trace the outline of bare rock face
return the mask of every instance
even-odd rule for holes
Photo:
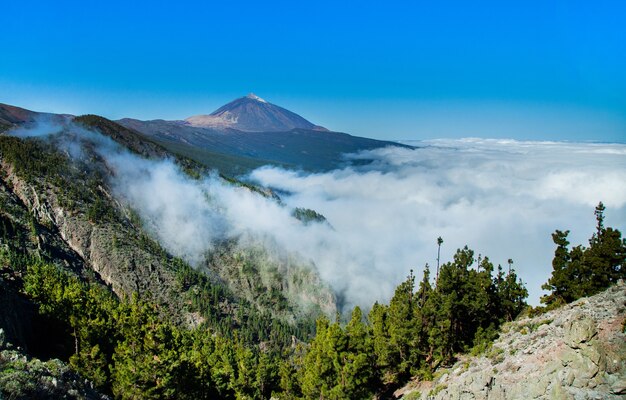
[[[461,359],[448,371],[432,382],[413,382],[397,392],[400,397],[415,399],[483,399],[487,400],[514,399],[626,399],[626,336],[624,327],[626,314],[626,284],[620,283],[594,296],[582,299],[558,309],[533,318],[526,318],[504,325],[501,334],[487,354],[476,358],[466,357]]]

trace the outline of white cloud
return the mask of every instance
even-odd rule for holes
[[[528,285],[531,303],[537,304],[541,293],[540,286],[549,278],[554,247],[550,235],[555,229],[571,229],[570,242],[585,244],[595,227],[594,208],[600,200],[607,206],[606,224],[624,231],[626,223],[626,144],[590,144],[471,139],[414,142],[415,150],[390,147],[349,156],[373,162],[366,165],[317,174],[311,174],[268,167],[257,169],[249,176],[260,183],[290,193],[283,198],[288,208],[244,188],[231,186],[214,177],[194,180],[181,173],[173,162],[142,159],[123,150],[109,139],[77,127],[71,127],[77,137],[87,137],[98,144],[98,149],[114,172],[112,184],[116,195],[128,201],[139,213],[148,228],[166,249],[197,266],[215,241],[222,238],[252,238],[263,241],[272,251],[290,255],[299,254],[303,261],[314,263],[323,279],[329,282],[347,307],[358,304],[368,309],[374,301],[388,301],[397,285],[414,269],[418,275],[426,262],[435,267],[437,251],[436,237],[443,236],[442,263],[451,260],[456,249],[465,245],[503,265],[512,257],[518,273]],[[322,213],[330,224],[302,224],[291,216],[292,207],[307,207]],[[38,136],[58,132],[60,128],[51,126],[19,134]],[[56,141],[67,149],[76,147],[76,142]]]
[[[442,262],[451,259],[456,249],[467,244],[478,253],[489,256],[493,262],[505,265],[508,258],[512,258],[518,273],[528,285],[531,302],[537,304],[541,293],[540,286],[550,276],[553,247],[550,234],[556,229],[571,229],[571,243],[586,243],[595,226],[594,208],[600,200],[607,206],[606,223],[622,230],[626,221],[626,146],[618,144],[589,144],[500,140],[464,139],[460,140],[441,140],[409,143],[420,147],[415,150],[388,147],[351,156],[374,161],[366,166],[310,175],[273,168],[263,168],[252,172],[251,177],[258,182],[290,193],[284,200],[290,205],[312,208],[326,216],[335,230],[320,240],[325,244],[322,248],[299,248],[301,252],[314,259],[323,277],[331,282],[336,289],[345,293],[351,302],[368,305],[374,300],[388,300],[394,287],[408,274],[410,267],[420,271],[425,263],[436,265],[436,237],[443,236]],[[298,247],[293,242],[285,246]]]

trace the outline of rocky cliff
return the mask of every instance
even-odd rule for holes
[[[582,299],[558,309],[530,318],[523,318],[504,325],[500,336],[481,357],[463,357],[451,368],[438,371],[433,381],[426,382],[414,381],[394,394],[396,398],[432,400],[455,399],[620,399],[626,398],[626,339],[625,328],[626,306],[626,285],[622,282],[597,295]]]

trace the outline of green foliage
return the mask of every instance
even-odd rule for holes
[[[169,258],[167,264],[174,270],[181,292],[189,294],[193,300],[191,306],[204,309],[209,319],[206,324],[191,330],[174,325],[165,318],[160,306],[145,298],[116,299],[108,290],[97,284],[85,282],[53,265],[35,259],[27,261],[23,284],[24,291],[38,305],[41,313],[64,324],[68,335],[73,338],[75,348],[69,360],[70,367],[93,382],[95,388],[123,399],[154,398],[267,398],[275,394],[285,398],[325,398],[348,399],[369,398],[377,391],[402,384],[412,373],[428,378],[439,364],[450,362],[455,353],[473,347],[477,351],[488,351],[500,323],[514,316],[523,304],[524,288],[516,279],[513,271],[506,275],[501,270],[493,277],[493,265],[484,257],[476,266],[473,252],[466,247],[457,251],[453,262],[442,265],[438,282],[431,286],[428,266],[417,289],[412,272],[398,287],[389,305],[375,304],[365,323],[361,310],[356,307],[346,326],[322,318],[317,321],[317,333],[308,347],[288,347],[292,340],[291,332],[270,317],[258,316],[241,307],[236,319],[222,312],[221,303],[229,300],[229,294],[179,259]],[[265,352],[252,344],[260,342],[269,337],[268,343],[284,343]],[[156,247],[150,250],[160,255],[158,245],[145,237],[142,245]],[[3,260],[12,260],[6,251]],[[495,353],[494,363],[502,356]]]
[[[178,327],[163,319],[158,305],[134,296],[120,301],[114,297],[102,286],[86,283],[50,264],[36,262],[29,266],[24,277],[24,292],[38,305],[41,314],[64,323],[75,342],[75,350],[69,361],[70,366],[93,383],[96,388],[122,399],[178,398],[182,399],[223,398],[266,398],[279,387],[278,356],[274,353],[264,353],[247,345],[236,336],[232,339],[215,335],[204,327],[191,330]]]
[[[439,393],[447,388],[447,385],[443,384],[440,384],[436,386],[436,387],[429,391],[428,395],[429,397],[433,397],[437,395]]]
[[[604,228],[604,205],[600,202],[595,211],[597,223],[597,229],[590,239],[588,248],[581,246],[574,247],[570,250],[567,238],[569,231],[556,231],[552,236],[556,249],[552,264],[553,268],[552,274],[547,283],[541,287],[552,292],[544,297],[540,300],[549,306],[572,302],[578,298],[595,294],[621,279],[626,278],[626,239],[622,239],[620,231],[609,227]]]
[[[403,396],[402,399],[407,400],[417,400],[421,399],[421,394],[419,391],[415,390],[413,391],[408,393]]]
[[[22,139],[14,137],[0,136],[0,156],[13,166],[15,173],[34,187],[40,188],[44,194],[48,188],[53,187],[58,197],[59,203],[69,211],[86,213],[91,222],[108,222],[119,220],[115,206],[102,192],[101,188],[105,185],[104,178],[99,171],[99,164],[101,160],[86,146],[84,159],[71,161],[67,155],[57,150],[54,144],[54,140],[62,140],[59,136],[50,141],[46,141],[35,138]]]
[[[99,398],[98,394],[84,382],[64,364],[60,360],[54,359],[45,362],[35,358],[28,358],[16,350],[4,349],[0,342],[0,398],[7,399],[46,399],[57,398],[72,399]]]
[[[524,304],[528,293],[509,261],[508,272],[465,247],[456,251],[453,261],[440,265],[434,282],[427,265],[418,286],[412,272],[397,288],[389,304],[374,304],[365,322],[360,308],[355,308],[347,324],[331,323],[325,316],[317,320],[315,336],[306,344],[297,341],[310,335],[306,322],[292,326],[275,319],[271,314],[258,311],[257,305],[279,309],[288,308],[278,288],[256,282],[261,270],[253,258],[242,260],[241,273],[248,278],[255,297],[248,302],[237,298],[221,284],[169,254],[155,241],[145,234],[115,237],[114,246],[134,246],[158,257],[176,280],[176,292],[183,296],[186,311],[198,312],[205,320],[198,328],[188,329],[175,324],[165,308],[148,297],[118,299],[102,286],[84,281],[26,252],[17,253],[10,243],[0,251],[0,261],[23,273],[23,290],[45,316],[62,324],[74,343],[74,351],[68,360],[70,367],[92,381],[95,387],[118,398],[268,398],[274,395],[281,398],[321,398],[348,399],[369,398],[403,384],[413,374],[427,379],[443,366],[449,365],[461,351],[484,354],[497,364],[503,357],[502,350],[491,346],[502,323],[513,320],[521,313],[534,314],[579,297],[595,293],[626,275],[626,244],[619,231],[604,227],[604,205],[596,207],[597,229],[589,241],[589,247],[569,247],[568,232],[556,231],[553,237],[556,246],[552,276],[544,288],[553,292],[544,299],[547,307],[531,309]],[[44,143],[0,137],[1,155],[16,164],[16,172],[35,182],[41,176],[63,182],[84,176],[61,155],[24,158],[23,152],[46,153]],[[66,200],[96,224],[122,219],[100,188],[104,178],[91,172],[80,189],[64,189]],[[33,218],[20,225],[0,211],[0,236],[38,242],[43,227]],[[312,210],[296,209],[294,215],[305,222],[324,218]],[[139,153],[151,155],[161,151],[157,146],[138,147]],[[549,319],[534,325],[519,325],[521,332],[531,333]],[[140,226],[141,222],[132,212],[126,224]],[[42,168],[53,160],[57,161],[54,168]],[[102,122],[97,119],[83,118],[96,124]],[[438,386],[433,393],[444,389]]]
[[[474,345],[470,352],[474,356],[482,354],[490,350],[494,340],[498,338],[498,331],[494,327],[494,325],[491,325],[485,329],[482,326],[477,329],[474,339]]]
[[[295,208],[292,212],[292,216],[304,223],[306,225],[315,222],[326,222],[326,218],[322,215],[313,210],[305,208]]]
[[[52,145],[34,139],[24,140],[18,138],[7,136],[0,136],[0,153],[7,162],[14,166],[16,173],[28,180],[43,176],[55,175],[59,176],[68,169],[69,161],[67,157],[55,151],[50,151]]]
[[[369,333],[377,377],[385,385],[399,385],[412,375],[428,378],[439,365],[450,363],[456,353],[471,350],[475,353],[482,353],[488,350],[496,337],[500,324],[517,316],[525,307],[526,289],[513,270],[506,275],[499,266],[497,275],[493,276],[494,268],[487,257],[475,259],[473,251],[466,247],[457,251],[453,261],[442,265],[434,287],[430,282],[430,269],[426,266],[423,278],[416,292],[412,272],[407,280],[398,286],[389,306],[375,304],[369,315],[370,329]]]
[[[318,320],[316,335],[304,359],[301,384],[304,399],[332,398],[337,399],[358,399],[371,397],[374,390],[374,372],[371,367],[372,357],[372,350],[369,338],[369,330],[362,320],[361,310],[357,307],[353,312],[350,321],[344,329],[337,323],[331,324],[324,316]]]
[[[109,203],[101,198],[103,197],[97,196],[88,208],[86,215],[89,220],[94,223],[101,223],[109,221],[113,221],[116,219],[117,215],[115,208],[111,207]]]

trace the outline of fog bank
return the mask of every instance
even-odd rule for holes
[[[586,244],[595,227],[594,207],[601,201],[607,206],[605,224],[624,231],[626,219],[626,145],[547,142],[523,142],[511,140],[462,139],[406,142],[419,148],[413,150],[389,147],[349,156],[355,159],[372,160],[371,164],[319,174],[307,174],[268,167],[255,170],[250,177],[259,183],[289,193],[284,199],[287,205],[311,207],[326,216],[334,228],[333,236],[334,243],[314,257],[322,276],[357,302],[388,299],[394,287],[413,269],[421,271],[424,264],[436,265],[437,236],[444,238],[441,256],[442,262],[451,260],[456,249],[466,244],[480,254],[489,256],[494,263],[505,265],[509,258],[514,259],[514,267],[528,287],[531,303],[538,304],[542,284],[549,278],[554,247],[550,235],[556,229],[569,230],[572,244]]]

